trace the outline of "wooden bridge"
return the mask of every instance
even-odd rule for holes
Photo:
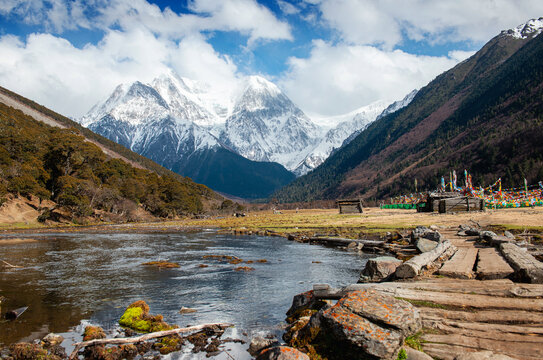
[[[516,283],[507,278],[520,271],[518,262],[527,261],[502,256],[502,252],[494,247],[485,247],[477,245],[474,237],[463,237],[456,235],[457,230],[440,231],[457,249],[453,256],[438,270],[438,276],[420,276],[416,278],[393,282],[353,284],[341,289],[334,289],[316,284],[314,290],[316,297],[338,299],[346,292],[371,288],[407,300],[417,307],[421,315],[424,330],[419,336],[423,351],[435,358],[451,360],[460,354],[486,350],[509,356],[515,359],[543,359],[543,284]],[[543,268],[543,263],[536,261],[534,266]],[[507,244],[516,248],[515,244]]]

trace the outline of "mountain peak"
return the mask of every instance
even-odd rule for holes
[[[254,75],[252,76],[248,76],[245,82],[245,91],[251,90],[258,92],[266,92],[272,95],[277,95],[281,93],[281,91],[275,84],[260,76]]]
[[[526,39],[530,37],[535,37],[539,35],[543,30],[543,16],[538,19],[531,19],[525,23],[519,25],[513,29],[503,30],[501,34],[505,35],[510,36],[516,39]]]

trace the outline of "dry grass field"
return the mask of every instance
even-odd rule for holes
[[[248,213],[246,217],[223,217],[204,219],[190,219],[173,222],[171,224],[194,227],[217,227],[230,230],[241,229],[250,231],[267,230],[279,233],[323,233],[347,236],[355,236],[361,233],[369,235],[376,235],[389,231],[411,229],[419,225],[428,226],[433,224],[443,227],[456,227],[460,224],[472,224],[476,223],[485,228],[506,229],[516,232],[526,231],[539,233],[543,231],[543,208],[534,208],[503,209],[480,212],[444,214],[418,213],[414,210],[365,208],[363,214],[342,215],[333,209],[321,210],[317,209],[303,210],[286,210],[279,214],[275,214],[271,211],[265,211]]]

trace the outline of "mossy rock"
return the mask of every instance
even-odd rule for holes
[[[83,341],[95,340],[96,339],[102,339],[106,338],[106,336],[102,328],[98,326],[86,326],[83,335]]]
[[[154,348],[156,349],[163,355],[169,354],[169,353],[181,350],[182,346],[184,343],[184,339],[177,335],[173,335],[161,338],[158,342],[154,344]]]
[[[119,320],[119,324],[124,327],[143,333],[154,332],[173,329],[176,326],[172,326],[163,321],[162,315],[149,315],[149,307],[145,302],[140,300],[135,302],[129,306]]]
[[[26,343],[18,343],[10,346],[10,354],[13,360],[61,360],[61,358],[57,356],[52,354],[48,354],[47,350],[43,349],[40,345],[36,344]]]

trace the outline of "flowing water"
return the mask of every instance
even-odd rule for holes
[[[311,289],[313,283],[328,283],[336,287],[355,282],[368,257],[343,250],[302,244],[274,237],[221,235],[212,230],[194,233],[154,234],[90,234],[84,233],[28,235],[38,241],[0,245],[0,259],[24,267],[13,269],[4,268],[0,273],[0,296],[6,297],[2,311],[28,305],[28,309],[17,321],[0,323],[0,345],[23,340],[29,341],[51,332],[63,333],[77,341],[83,325],[88,323],[97,324],[112,332],[125,308],[134,301],[142,299],[149,304],[152,314],[162,314],[167,322],[182,326],[211,322],[232,322],[236,326],[225,335],[249,339],[258,333],[269,332],[281,336],[281,324],[295,294]],[[267,263],[241,264],[237,265],[206,258],[205,255],[228,255],[250,260],[266,259]],[[143,262],[165,260],[179,263],[181,267],[176,269],[159,269],[141,265]],[[250,358],[243,350],[249,345],[228,345],[236,359]],[[178,314],[182,306],[198,309],[194,314]],[[233,271],[236,266],[250,266],[256,270],[248,272]],[[171,358],[193,358],[192,354],[176,354]]]

